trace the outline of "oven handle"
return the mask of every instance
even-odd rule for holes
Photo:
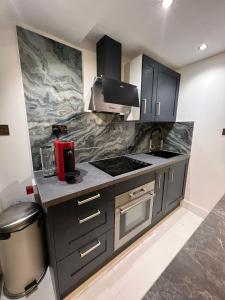
[[[153,194],[151,193],[150,192],[146,198],[146,196],[139,199],[141,200],[137,201],[132,201],[132,203],[135,202],[134,204],[128,205],[130,206],[125,205],[121,207],[120,208],[120,213],[123,215],[124,214],[131,209],[136,206],[142,203],[152,199],[153,197],[152,198]]]

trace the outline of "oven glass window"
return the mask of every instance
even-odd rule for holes
[[[121,238],[127,234],[135,228],[149,219],[150,207],[150,201],[145,201],[130,209],[125,213],[120,215],[120,238]]]

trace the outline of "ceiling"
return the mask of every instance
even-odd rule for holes
[[[173,6],[166,10],[161,5],[161,0],[48,0],[0,0],[0,14],[18,24],[23,24],[55,36],[68,42],[87,49],[94,49],[96,41],[105,33],[122,43],[124,55],[130,58],[132,58],[141,53],[149,55],[172,67],[178,68],[221,52],[225,51],[225,0],[174,0]],[[198,46],[203,43],[208,44],[208,48],[204,51],[199,51]]]

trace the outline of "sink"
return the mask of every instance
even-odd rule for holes
[[[182,154],[167,151],[161,150],[155,150],[154,152],[154,150],[151,152],[146,153],[146,154],[155,156],[165,158],[171,158]]]

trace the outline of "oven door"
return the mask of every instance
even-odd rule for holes
[[[115,250],[119,248],[126,243],[151,224],[152,215],[153,197],[154,197],[152,193],[148,193],[143,196],[132,201],[122,206],[116,208],[115,215],[115,244],[114,246]]]

